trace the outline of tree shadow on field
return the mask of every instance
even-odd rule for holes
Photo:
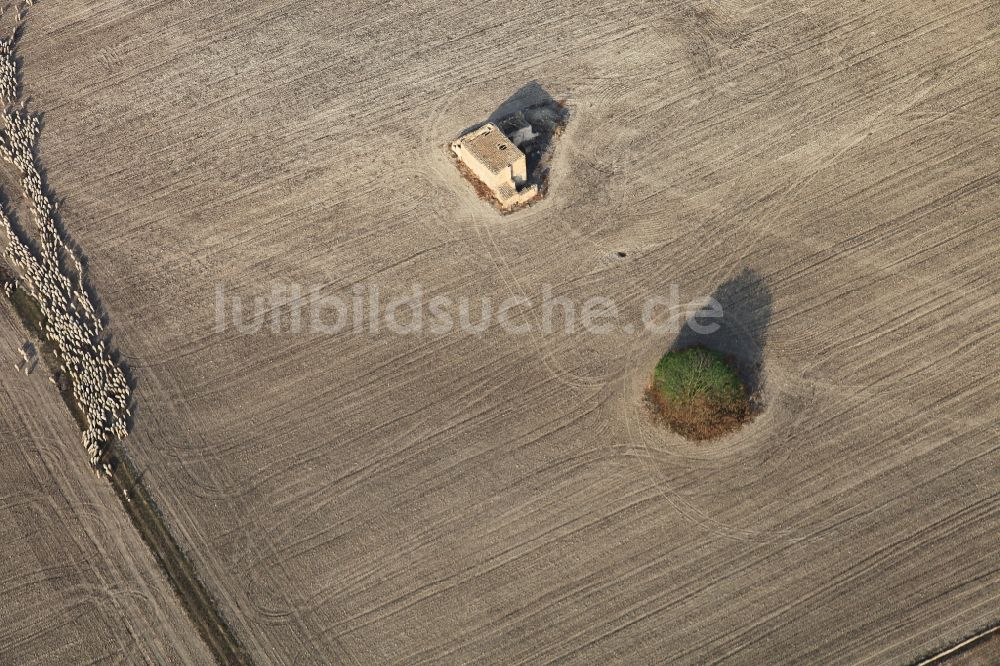
[[[770,288],[754,270],[746,269],[742,273],[720,285],[711,296],[721,307],[722,316],[718,318],[698,317],[694,313],[686,322],[669,351],[675,351],[694,346],[702,346],[721,353],[733,361],[740,376],[750,393],[752,410],[757,411],[762,407],[761,396],[764,383],[763,361],[768,329],[772,314],[772,297]],[[706,326],[714,331],[707,333]]]

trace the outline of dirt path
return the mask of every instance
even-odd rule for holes
[[[177,598],[164,577],[157,574],[157,563],[122,511],[108,485],[96,478],[79,447],[79,431],[41,367],[27,377],[11,367],[26,336],[5,299],[0,298],[0,354],[4,369],[0,374],[0,453],[5,461],[0,470],[0,528],[4,535],[4,568],[0,577],[0,614],[4,617],[0,637],[5,660],[14,663],[207,663],[213,658],[190,625]]]

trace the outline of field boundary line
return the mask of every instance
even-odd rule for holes
[[[997,622],[988,628],[975,633],[971,636],[961,640],[957,643],[937,653],[914,662],[913,666],[928,666],[935,664],[943,663],[949,659],[959,654],[971,649],[977,644],[985,641],[989,639],[1000,632],[1000,622]]]

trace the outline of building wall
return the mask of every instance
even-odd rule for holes
[[[515,170],[510,165],[498,174],[494,174],[484,165],[475,158],[459,144],[455,143],[452,148],[461,161],[485,184],[493,191],[497,191],[501,185],[520,183],[526,179],[526,165],[523,157],[514,163]]]
[[[502,183],[506,181],[508,177],[509,170],[498,175],[492,174],[488,168],[472,156],[458,143],[452,145],[453,150],[464,165],[470,169],[476,176],[481,181],[485,184],[492,190],[496,191]]]
[[[464,165],[470,169],[477,178],[487,186],[502,205],[506,207],[522,203],[534,197],[537,193],[537,189],[534,185],[521,192],[517,192],[517,186],[523,184],[526,180],[526,160],[523,155],[508,166],[498,174],[494,174],[483,164],[463,148],[461,142],[457,141],[451,145],[453,151]],[[501,190],[507,190],[506,196]]]
[[[513,163],[511,174],[513,181],[518,184],[523,183],[526,179],[526,158],[523,156]]]
[[[531,200],[538,194],[538,189],[536,185],[532,185],[520,191],[516,191],[511,197],[506,200],[500,199],[500,203],[505,207],[509,207],[521,204]]]

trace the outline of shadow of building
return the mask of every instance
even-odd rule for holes
[[[468,127],[461,132],[462,137],[487,123],[494,123],[526,155],[527,185],[535,184],[543,192],[547,184],[548,166],[554,141],[569,120],[569,111],[564,102],[554,99],[538,81],[532,81],[520,88],[497,107],[486,120]]]
[[[487,120],[495,123],[532,107],[548,107],[559,106],[559,104],[544,88],[536,79],[523,86],[501,103]]]

